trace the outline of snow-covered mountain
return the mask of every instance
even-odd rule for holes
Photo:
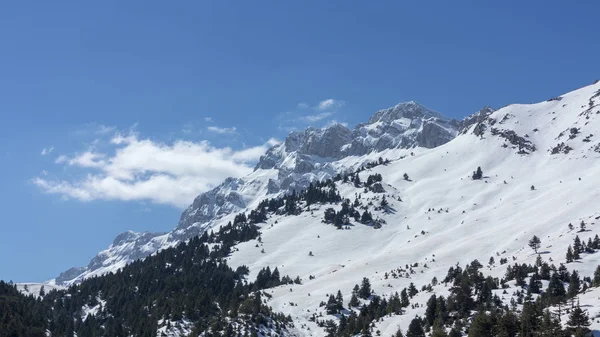
[[[250,269],[249,279],[254,279],[263,267],[277,268],[282,275],[300,276],[302,283],[277,287],[267,290],[273,296],[267,301],[274,311],[292,316],[298,336],[325,336],[326,332],[313,318],[339,321],[340,315],[328,315],[322,303],[339,290],[346,303],[355,287],[365,277],[369,279],[374,293],[387,299],[412,283],[419,289],[403,315],[388,315],[374,323],[373,333],[378,330],[383,337],[393,335],[400,327],[404,332],[415,315],[424,316],[426,302],[432,294],[448,296],[451,286],[431,280],[442,280],[453,266],[466,264],[477,258],[484,266],[481,271],[487,276],[503,279],[509,264],[535,264],[538,256],[545,262],[578,271],[581,277],[592,277],[600,261],[600,253],[593,249],[582,253],[579,261],[567,262],[565,252],[578,236],[584,243],[600,234],[600,165],[600,82],[539,103],[510,105],[496,111],[487,107],[461,121],[450,121],[412,102],[377,112],[368,122],[350,130],[341,125],[292,133],[285,142],[270,149],[261,159],[253,173],[243,178],[229,179],[211,191],[201,194],[183,213],[177,227],[171,233],[159,234],[124,233],[93,260],[93,264],[56,280],[61,285],[119,268],[130,261],[231,221],[238,212],[250,212],[263,199],[303,188],[308,182],[354,171],[367,163],[386,157],[390,162],[363,170],[358,175],[362,183],[372,175],[382,175],[381,190],[371,189],[351,181],[338,180],[335,185],[343,199],[357,200],[362,210],[370,211],[381,227],[352,220],[341,229],[323,222],[325,209],[341,210],[341,204],[322,204],[302,205],[303,211],[298,215],[273,214],[261,225],[261,238],[238,244],[227,259],[232,269],[244,265]],[[595,333],[600,330],[600,287],[579,293],[578,301],[589,313]],[[505,283],[506,288],[492,291],[506,304],[518,299],[521,288],[512,280]],[[538,255],[527,245],[533,234],[542,240]],[[565,325],[569,313],[552,308]],[[483,171],[481,179],[472,179],[473,173],[479,166]],[[381,207],[384,196],[388,206]]]
[[[85,278],[99,275],[116,270],[131,262],[200,234],[220,219],[234,214],[257,203],[268,195],[277,195],[304,188],[312,181],[330,178],[339,173],[354,170],[370,161],[377,160],[379,156],[400,156],[417,149],[433,148],[453,139],[469,120],[461,122],[449,119],[413,101],[378,111],[365,123],[359,124],[352,131],[339,123],[322,129],[309,128],[304,131],[290,133],[283,143],[273,146],[260,159],[253,173],[243,178],[229,178],[213,189],[199,195],[183,213],[176,228],[171,233],[137,233],[129,231],[118,235],[110,247],[96,255],[86,267],[74,267],[62,273],[49,283],[63,285],[75,283]]]
[[[276,287],[270,291],[272,298],[268,303],[276,310],[292,316],[302,335],[325,336],[327,332],[314,321],[314,317],[339,322],[339,315],[328,315],[322,303],[339,290],[347,302],[355,287],[365,277],[369,278],[374,294],[389,299],[395,293],[412,283],[420,290],[411,300],[411,305],[403,315],[391,315],[377,321],[371,333],[391,337],[400,328],[405,332],[415,315],[424,316],[427,301],[433,293],[448,298],[452,284],[445,285],[432,279],[442,280],[457,263],[463,266],[477,258],[482,263],[484,275],[501,279],[506,277],[507,265],[535,264],[538,256],[527,244],[534,234],[541,239],[540,259],[557,267],[564,264],[569,271],[578,270],[580,277],[592,277],[600,262],[600,252],[593,250],[582,254],[580,260],[568,262],[565,254],[577,236],[585,243],[600,234],[600,138],[600,84],[597,83],[541,103],[510,105],[497,111],[483,110],[460,135],[446,144],[363,171],[359,175],[362,182],[370,175],[381,174],[385,193],[376,193],[343,181],[335,183],[343,198],[354,200],[360,193],[360,200],[383,225],[380,229],[352,221],[345,231],[322,222],[325,210],[331,206],[338,212],[342,205],[310,205],[310,211],[296,216],[273,216],[262,227],[261,239],[239,244],[227,262],[234,268],[243,265],[249,266],[251,280],[263,266],[277,267],[282,274],[299,275],[305,282],[300,285]],[[600,287],[577,295],[577,299],[589,314],[595,335],[600,334]],[[506,288],[492,291],[508,306],[513,299],[518,304],[518,291],[524,290],[513,281],[506,282]],[[566,325],[569,310],[552,307],[553,314],[561,316],[562,325]],[[478,166],[483,170],[482,179],[475,180],[471,177]],[[386,208],[378,207],[385,195],[388,204]],[[542,281],[544,291],[549,282]],[[429,284],[431,290],[420,291]]]

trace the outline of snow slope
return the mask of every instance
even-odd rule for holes
[[[372,212],[387,222],[380,230],[356,223],[348,230],[337,230],[334,226],[321,223],[324,209],[329,206],[311,207],[313,214],[305,212],[298,216],[270,218],[262,230],[262,245],[255,241],[240,244],[228,261],[232,266],[247,265],[251,272],[251,280],[262,267],[278,267],[282,275],[301,276],[303,285],[282,286],[272,290],[273,298],[270,302],[274,310],[292,315],[297,326],[309,327],[303,332],[308,336],[321,336],[326,333],[308,318],[315,312],[325,312],[318,304],[340,288],[346,302],[350,297],[352,289],[364,276],[370,279],[376,294],[387,296],[413,283],[420,289],[435,277],[442,279],[449,268],[457,263],[463,265],[477,258],[484,266],[492,255],[497,262],[504,256],[512,263],[534,263],[537,255],[526,244],[534,234],[542,240],[541,257],[555,264],[564,263],[567,248],[577,234],[584,242],[600,232],[600,139],[594,137],[600,133],[600,83],[564,95],[559,99],[533,104],[511,105],[492,113],[483,121],[470,127],[464,134],[441,146],[362,172],[361,180],[374,173],[381,173],[392,212]],[[394,334],[400,325],[404,331],[415,314],[422,314],[424,307],[384,320],[376,325],[384,336]],[[568,270],[578,270],[581,276],[591,276],[600,262],[600,254],[583,254],[582,260],[567,264]],[[377,205],[382,195],[366,193],[349,183],[339,183],[338,188],[344,197],[354,200],[356,192]],[[417,273],[408,278],[384,279],[383,273],[419,262]],[[592,318],[599,316],[598,289],[582,296],[582,303],[591,305]],[[507,268],[497,263],[483,273],[502,278]],[[567,152],[552,153],[552,149],[562,141],[573,149]],[[471,180],[471,174],[479,165],[483,168],[483,180]],[[414,302],[424,304],[431,294],[419,293]],[[448,289],[438,284],[433,291],[446,295]],[[576,233],[581,220],[587,224],[587,231]],[[591,328],[600,329],[597,318]],[[515,132],[506,136],[501,133],[506,130]],[[403,180],[405,171],[412,181]],[[575,225],[575,230],[569,230],[568,223]]]
[[[415,102],[407,102],[376,112],[367,123],[361,124],[351,130],[340,124],[320,129],[310,128],[302,132],[292,132],[283,143],[273,146],[259,161],[254,172],[243,178],[229,178],[212,190],[200,194],[182,214],[179,222],[174,230],[168,233],[137,233],[129,231],[119,234],[111,246],[97,254],[86,267],[77,267],[69,269],[47,283],[65,285],[77,283],[86,278],[116,271],[131,262],[201,234],[207,229],[230,218],[242,210],[254,208],[258,202],[268,196],[280,195],[305,188],[311,181],[328,179],[339,173],[354,170],[370,161],[377,160],[379,156],[400,156],[422,148],[434,147],[449,141],[454,138],[464,123],[449,119]],[[389,151],[393,149],[402,151]]]
[[[484,266],[492,255],[497,263],[485,268],[484,274],[499,278],[504,275],[507,265],[499,265],[500,258],[507,258],[510,263],[534,263],[537,256],[526,244],[534,234],[542,240],[541,257],[557,266],[565,261],[567,247],[577,234],[584,242],[600,232],[600,177],[600,84],[596,83],[544,102],[511,105],[496,111],[486,109],[456,125],[456,138],[434,148],[392,146],[381,151],[327,158],[304,150],[296,143],[298,136],[288,138],[290,144],[272,148],[250,176],[239,179],[230,179],[209,194],[199,196],[183,214],[178,226],[159,247],[177,243],[195,233],[227,223],[238,212],[253,209],[261,199],[284,193],[313,179],[326,179],[338,172],[348,172],[380,157],[389,158],[391,162],[360,173],[363,182],[369,174],[380,173],[383,178],[384,194],[366,192],[350,183],[337,182],[341,196],[353,200],[359,192],[364,204],[371,202],[370,212],[386,222],[379,230],[356,222],[343,231],[322,222],[324,209],[340,205],[311,205],[311,210],[296,216],[272,216],[262,227],[261,241],[242,242],[228,259],[233,268],[244,264],[250,268],[249,279],[253,279],[262,267],[278,268],[282,275],[299,276],[304,282],[300,285],[281,286],[268,291],[274,295],[268,304],[275,310],[291,315],[301,336],[324,336],[326,332],[308,319],[316,312],[329,318],[319,304],[340,289],[347,304],[353,287],[365,277],[369,278],[376,294],[386,297],[413,283],[420,289],[434,278],[443,279],[449,267],[478,259]],[[385,337],[395,333],[400,326],[404,331],[415,314],[421,315],[426,308],[418,306],[403,315],[387,317],[375,325]],[[582,277],[591,276],[600,262],[600,253],[582,255],[582,259],[566,265],[571,270],[577,270]],[[598,289],[580,295],[580,301],[592,315],[592,329],[600,330],[598,300]],[[383,121],[379,118],[356,129],[375,130],[384,122],[397,126],[409,124],[403,115]],[[415,273],[386,279],[383,274],[416,264]],[[411,302],[423,305],[432,293],[419,292]],[[390,205],[390,211],[375,210],[383,194]],[[483,180],[473,180],[470,176],[479,165],[483,170]],[[442,284],[432,288],[434,293],[448,295],[448,288]],[[577,232],[582,220],[588,228],[583,232]],[[106,265],[107,270],[119,265],[111,262]],[[508,295],[500,294],[506,302],[512,297]],[[345,134],[338,126],[334,134]],[[80,278],[95,272],[87,270]],[[339,148],[350,147],[347,142]]]

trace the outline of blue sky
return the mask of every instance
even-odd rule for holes
[[[352,125],[367,119],[375,110],[413,99],[450,117],[461,118],[484,107],[540,101],[588,84],[600,76],[600,44],[596,43],[598,2],[530,1],[432,1],[428,2],[372,1],[165,1],[31,2],[17,1],[0,5],[0,196],[0,279],[19,281],[44,281],[72,266],[84,266],[95,253],[107,247],[118,233],[127,230],[168,231],[176,225],[182,208],[198,193],[216,184],[226,176],[247,174],[262,151],[293,128],[320,126],[336,121]]]

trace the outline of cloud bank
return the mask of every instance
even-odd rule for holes
[[[273,138],[261,145],[237,150],[227,147],[214,147],[207,141],[195,142],[180,140],[170,143],[163,143],[148,139],[140,138],[138,134],[132,133],[126,135],[116,134],[109,140],[113,151],[107,152],[97,152],[92,148],[80,153],[69,155],[59,155],[54,163],[62,166],[69,174],[68,178],[52,178],[47,175],[36,176],[32,182],[45,192],[83,201],[101,200],[148,201],[159,204],[166,204],[181,208],[187,206],[197,195],[214,187],[230,176],[239,177],[252,172],[253,165],[270,146],[278,143]]]

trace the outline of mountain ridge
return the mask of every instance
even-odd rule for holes
[[[492,136],[507,139],[506,146],[517,148],[523,155],[532,149],[525,136],[500,131],[498,126],[507,121],[509,113],[501,120],[491,122],[490,115],[497,112],[488,106],[460,121],[449,119],[411,100],[377,112],[369,118],[369,122],[359,124],[352,130],[339,124],[324,128],[309,128],[303,131],[291,132],[282,143],[271,147],[259,160],[253,173],[246,177],[226,179],[221,185],[201,194],[183,211],[179,222],[173,231],[166,233],[147,233],[143,236],[127,235],[125,240],[115,240],[111,246],[94,257],[87,267],[70,269],[49,283],[66,285],[78,282],[87,277],[100,275],[122,267],[138,258],[142,258],[154,252],[177,244],[201,233],[231,215],[246,208],[254,206],[259,200],[267,196],[280,195],[305,188],[311,181],[323,180],[359,167],[370,161],[386,155],[386,151],[406,150],[404,156],[418,149],[433,148],[447,143],[461,134],[472,132],[480,137],[487,131]]]

